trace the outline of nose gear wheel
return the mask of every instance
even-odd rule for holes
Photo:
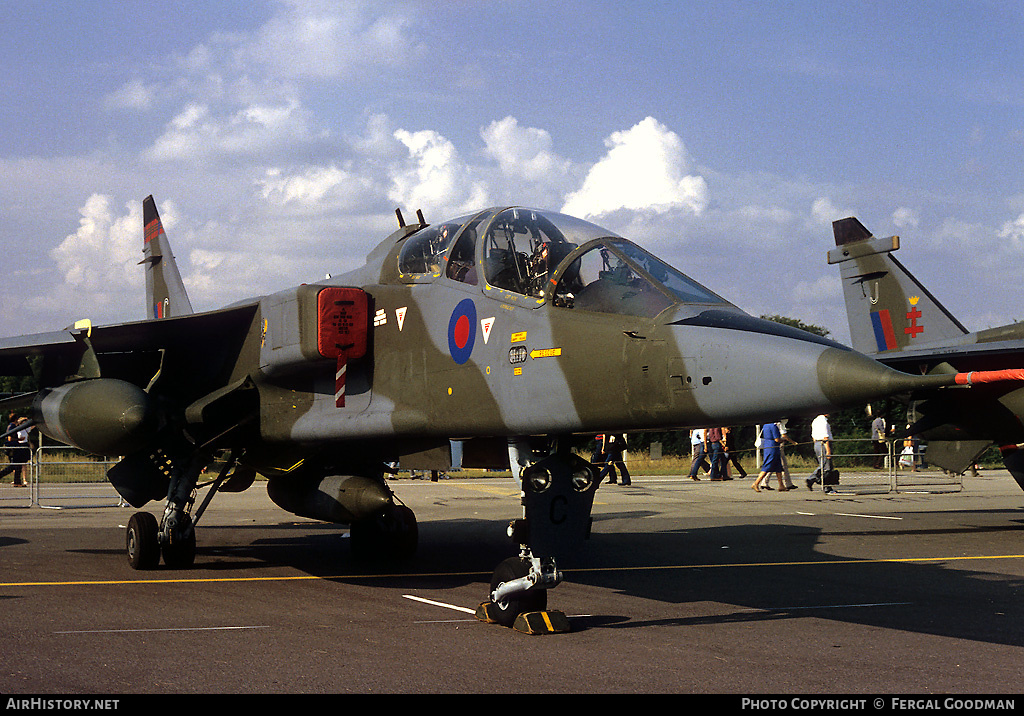
[[[547,589],[533,589],[511,595],[493,604],[494,609],[489,615],[494,621],[504,626],[511,627],[519,614],[526,612],[542,611],[546,609],[547,603]],[[494,571],[490,585],[490,593],[494,593],[497,588],[503,584],[528,576],[530,572],[530,562],[520,557],[510,557],[499,564]]]

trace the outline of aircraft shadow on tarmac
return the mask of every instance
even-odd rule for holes
[[[7,536],[0,536],[0,548],[3,548],[18,545],[26,544],[28,540]],[[14,596],[6,594],[0,594],[0,601],[16,598]]]
[[[1024,579],[968,568],[973,562],[885,562],[869,556],[856,559],[823,553],[818,545],[821,530],[782,524],[743,525],[596,536],[573,570],[566,564],[572,581],[613,589],[628,595],[682,605],[699,603],[731,606],[726,609],[661,620],[605,622],[605,627],[630,628],[665,625],[692,625],[804,618],[812,617],[943,636],[1024,647],[1021,600],[1024,590]],[[927,535],[1022,531],[1020,520],[999,529],[991,527],[925,530],[829,531],[830,536],[865,536],[872,539],[889,540]],[[638,565],[637,555],[643,555],[643,565],[652,569],[627,572],[605,571],[607,564]]]
[[[200,576],[203,572],[260,571],[286,567],[314,576],[354,583],[364,579],[379,583],[382,577],[401,579],[403,584],[411,585],[418,580],[436,581],[435,573],[442,573],[446,584],[485,582],[489,580],[495,560],[516,553],[505,534],[507,522],[467,519],[420,523],[420,547],[415,559],[400,561],[367,561],[354,559],[348,544],[348,530],[338,525],[312,521],[261,524],[250,527],[202,525],[203,541],[198,545],[196,563],[187,570],[171,570],[161,564],[153,575]],[[124,561],[124,548],[119,545],[111,548],[76,548],[67,550],[73,553],[102,556]],[[124,563],[124,576],[139,576]]]
[[[885,562],[868,555],[859,560],[821,552],[821,529],[783,524],[746,524],[690,528],[629,532],[601,533],[601,521],[638,517],[638,512],[598,517],[592,537],[575,557],[561,562],[567,584],[552,591],[549,604],[558,609],[559,594],[574,583],[614,590],[622,594],[681,606],[678,618],[638,621],[627,616],[595,614],[574,619],[574,628],[637,628],[816,618],[1007,645],[1024,646],[1024,578],[973,569],[974,562]],[[514,552],[504,532],[506,521],[469,519],[421,522],[418,556],[411,562],[360,562],[351,557],[345,533],[333,525],[311,522],[294,522],[248,528],[207,526],[195,567],[180,576],[206,572],[249,571],[285,567],[342,583],[367,584],[406,589],[443,589],[478,584],[482,601],[494,561]],[[916,530],[829,530],[829,535],[885,540],[934,535],[1018,532],[1024,529],[1021,520],[1011,520],[1003,528],[989,526]],[[97,553],[123,556],[116,550],[90,550]]]

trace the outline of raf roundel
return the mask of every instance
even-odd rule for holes
[[[457,364],[465,364],[469,359],[475,342],[477,317],[475,305],[472,300],[467,298],[461,301],[452,312],[449,322],[448,331],[448,338],[450,354]]]

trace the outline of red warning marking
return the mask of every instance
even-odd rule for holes
[[[340,408],[345,406],[345,389],[347,369],[347,356],[343,353],[337,357],[336,386],[336,407]]]
[[[144,243],[148,243],[159,235],[163,231],[160,220],[158,218],[153,220],[145,226],[144,233]]]
[[[955,375],[955,383],[959,385],[971,385],[977,383],[990,383],[1008,381],[1024,381],[1024,369],[1002,369],[1004,370],[986,371],[979,371],[959,373]]]

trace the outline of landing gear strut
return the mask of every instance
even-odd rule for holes
[[[493,573],[490,585],[491,602],[487,611],[488,620],[509,627],[513,626],[516,620],[522,613],[541,612],[547,609],[547,590],[561,581],[561,574],[549,574],[547,578],[539,577],[533,558],[521,556],[509,558],[500,563]],[[551,567],[555,567],[552,560]]]
[[[506,626],[531,634],[569,631],[568,619],[560,612],[547,610],[547,590],[559,584],[563,579],[555,560],[574,552],[589,535],[594,494],[599,484],[596,471],[590,463],[570,452],[562,441],[552,440],[554,448],[548,456],[522,470],[521,480],[524,517],[509,524],[509,535],[519,546],[519,556],[506,559],[495,569],[490,584],[489,601],[482,603],[477,611],[477,619]]]
[[[192,513],[199,475],[208,458],[197,452],[184,468],[175,467],[170,459],[164,456],[158,457],[164,464],[156,466],[164,468],[170,479],[165,509],[160,522],[149,512],[138,512],[131,517],[126,532],[126,549],[129,565],[135,570],[148,570],[158,568],[161,556],[167,567],[177,569],[190,567],[194,564],[196,553],[196,538],[195,525],[235,463],[234,454],[230,456],[193,519]]]

